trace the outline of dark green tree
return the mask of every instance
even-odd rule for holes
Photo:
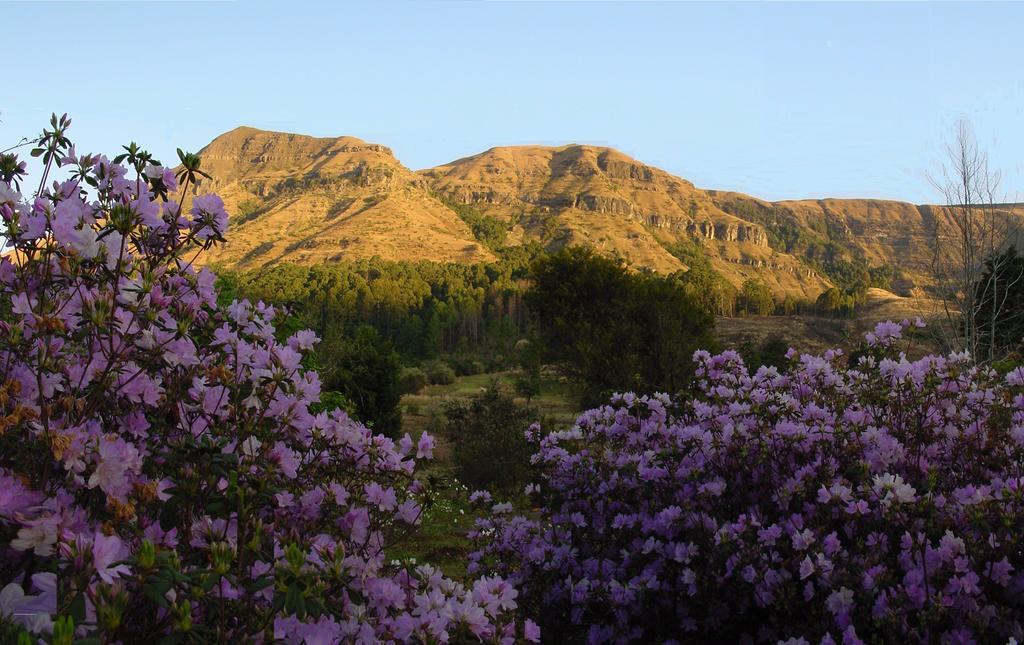
[[[766,284],[761,280],[751,278],[744,281],[737,297],[737,305],[741,315],[754,316],[767,316],[774,313],[775,305],[773,294]]]
[[[586,248],[572,247],[536,261],[533,272],[534,284],[526,295],[528,307],[536,319],[539,335],[548,360],[557,364],[580,388],[581,403],[586,406],[600,403],[613,391],[673,391],[683,388],[692,370],[692,352],[699,347],[710,345],[713,316],[693,301],[679,280],[654,275],[631,273],[620,261],[603,257]]]
[[[399,406],[402,393],[399,378],[401,369],[399,359],[390,342],[380,336],[376,329],[367,325],[361,325],[352,338],[326,341],[317,358],[323,367],[324,389],[341,393],[354,407],[357,418],[375,430],[394,438],[401,432],[401,411]]]
[[[537,410],[530,406],[517,404],[511,395],[502,388],[496,379],[491,381],[483,391],[467,400],[454,400],[445,405],[444,414],[446,419],[445,434],[453,443],[453,458],[458,478],[472,489],[487,489],[507,494],[519,491],[528,476],[530,467],[529,460],[532,450],[523,433],[538,417]]]
[[[1021,350],[1024,350],[1024,259],[1012,245],[1001,253],[989,258],[986,262],[984,271],[975,286],[975,326],[977,330],[979,351],[983,360],[999,360],[1012,353],[1016,354],[1016,360],[1020,360]]]

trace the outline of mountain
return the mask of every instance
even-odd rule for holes
[[[693,252],[702,253],[716,270],[737,287],[750,278],[762,279],[779,297],[814,298],[834,283],[827,270],[836,259],[855,260],[868,267],[890,267],[895,291],[907,295],[929,288],[930,230],[935,217],[947,217],[944,209],[885,200],[836,199],[769,202],[735,192],[708,190],[610,148],[585,145],[499,147],[416,173],[402,165],[388,148],[351,137],[317,138],[241,127],[220,136],[200,151],[203,168],[214,177],[201,188],[221,193],[233,217],[227,244],[207,261],[243,270],[287,261],[303,264],[378,256],[389,259],[482,262],[495,259],[494,248],[536,239],[550,249],[579,243],[622,258],[632,266],[667,273],[684,269]],[[481,223],[491,236],[480,235]]]
[[[485,152],[420,172],[449,203],[465,204],[509,224],[511,240],[538,239],[553,247],[580,243],[624,258],[628,263],[666,273],[687,268],[684,262],[669,251],[673,243],[698,241],[714,267],[737,286],[749,278],[761,278],[776,292],[813,298],[828,285],[827,280],[792,256],[771,249],[765,227],[724,212],[707,193],[687,181],[636,160],[610,148],[581,145],[556,147],[526,146],[492,148]]]
[[[204,170],[214,177],[201,188],[220,193],[233,216],[228,244],[207,259],[211,262],[244,268],[287,261],[306,264],[377,255],[395,259],[476,262],[492,260],[496,256],[474,239],[470,228],[448,207],[432,196],[424,179],[401,164],[388,148],[351,137],[321,138],[270,132],[241,127],[220,136],[200,151]]]

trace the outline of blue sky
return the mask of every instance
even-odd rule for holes
[[[732,189],[771,199],[836,196],[897,198],[924,203],[938,198],[924,177],[937,163],[956,118],[968,116],[993,164],[1004,171],[1004,190],[1010,199],[1024,199],[1024,69],[1018,43],[1024,3],[776,4],[473,2],[360,3],[240,2],[0,3],[7,56],[0,93],[0,149],[38,131],[51,111],[71,113],[79,150],[110,152],[132,139],[169,161],[176,146],[197,150],[215,136],[240,124],[324,136],[347,134],[390,146],[407,167],[424,168],[500,145],[586,143],[609,145],[709,188]]]

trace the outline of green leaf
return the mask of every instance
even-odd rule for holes
[[[275,579],[271,576],[263,576],[251,584],[246,587],[248,592],[254,594],[273,585]]]
[[[305,603],[301,588],[297,583],[293,583],[288,589],[285,600],[284,607],[286,613],[295,615],[300,618],[304,617],[306,612]]]
[[[272,613],[276,614],[281,611],[284,607],[286,598],[284,594],[276,593],[272,605]]]
[[[158,605],[164,608],[168,608],[168,603],[165,597],[166,592],[171,589],[172,581],[159,576],[152,576],[144,587],[144,592],[148,598]]]
[[[69,612],[76,625],[79,625],[85,622],[86,614],[85,596],[80,591],[72,600],[69,608]]]
[[[315,619],[319,619],[326,609],[319,600],[314,598],[306,602],[306,608],[310,616]]]
[[[206,579],[203,583],[202,587],[205,591],[209,592],[220,580],[220,575],[215,573],[211,573]]]

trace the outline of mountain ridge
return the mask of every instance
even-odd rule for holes
[[[831,255],[895,269],[894,290],[906,294],[929,288],[928,269],[930,218],[944,217],[943,208],[893,200],[841,198],[769,201],[734,191],[698,188],[690,181],[637,160],[611,147],[582,144],[555,146],[500,146],[416,172],[403,165],[389,147],[353,137],[314,137],[241,126],[215,138],[198,153],[212,178],[201,187],[221,193],[233,216],[226,246],[208,260],[222,266],[245,269],[286,262],[305,264],[376,256],[397,260],[483,263],[495,259],[494,249],[475,237],[471,223],[483,221],[499,232],[498,244],[516,245],[532,239],[552,249],[571,244],[586,244],[605,254],[618,256],[634,267],[669,273],[688,268],[678,251],[681,245],[699,248],[715,270],[737,287],[749,279],[763,280],[780,298],[812,299],[834,284],[819,268]]]

